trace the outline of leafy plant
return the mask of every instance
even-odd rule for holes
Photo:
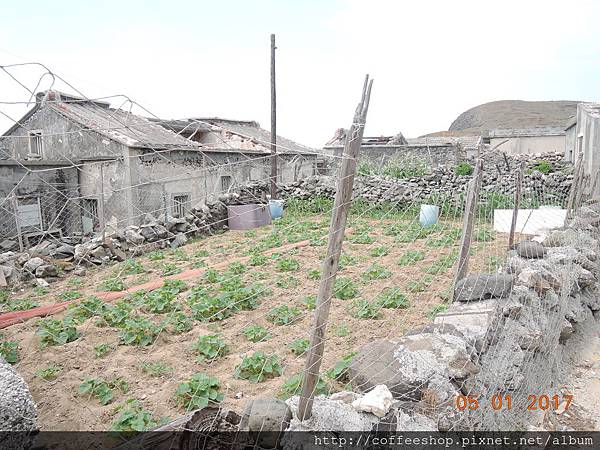
[[[175,394],[175,398],[180,406],[188,410],[202,409],[210,404],[217,404],[223,400],[224,396],[220,391],[220,382],[215,378],[203,373],[195,373],[189,380],[178,385]]]
[[[433,279],[430,275],[422,277],[420,280],[412,280],[407,283],[407,290],[414,293],[418,292],[422,292],[426,290],[428,286],[432,283]]]
[[[213,360],[227,354],[229,350],[227,345],[219,334],[200,336],[192,346],[192,348],[198,355],[198,361]]]
[[[147,255],[150,260],[155,261],[163,260],[165,257],[164,253],[161,251],[152,251]]]
[[[228,271],[233,274],[241,274],[247,271],[247,267],[243,264],[241,262],[235,261],[237,262],[232,262],[228,267]]]
[[[458,255],[454,252],[447,255],[441,257],[430,266],[425,269],[425,273],[436,275],[440,273],[444,272],[452,267]]]
[[[35,372],[36,376],[43,379],[47,381],[51,381],[57,378],[62,368],[56,365],[52,364],[44,368],[39,369]]]
[[[181,272],[182,270],[176,263],[168,262],[160,264],[161,275],[164,276],[169,276],[177,274]]]
[[[149,293],[144,297],[143,304],[146,311],[157,314],[162,314],[171,312],[179,309],[180,305],[174,301],[176,296],[170,288],[164,286]]]
[[[118,389],[123,393],[128,393],[128,383],[119,378],[109,381],[107,381],[101,378],[96,379],[92,378],[86,378],[80,385],[78,391],[80,395],[89,394],[90,399],[93,396],[97,398],[102,405],[106,405],[112,401],[113,397],[113,389]]]
[[[298,261],[292,258],[283,258],[278,261],[275,266],[276,269],[282,272],[288,272],[295,271],[299,269],[300,265]]]
[[[244,357],[242,361],[235,369],[235,377],[239,379],[243,379],[258,383],[270,378],[281,376],[283,370],[280,364],[278,356],[273,354],[267,355],[261,351],[256,351],[253,355]]]
[[[288,325],[291,323],[301,315],[300,310],[296,307],[291,307],[287,305],[281,305],[270,310],[266,315],[267,320],[271,322],[276,325]]]
[[[303,379],[303,375],[304,374],[300,373],[295,375],[290,378],[283,384],[278,397],[285,400],[295,395],[298,395],[301,391]],[[330,387],[325,379],[319,376],[318,380],[313,392],[314,395],[326,395],[330,393]]]
[[[145,409],[139,401],[134,399],[129,399],[123,404],[116,408],[116,412],[120,413],[118,417],[111,423],[111,431],[126,432],[143,432],[155,428],[158,424],[153,418],[151,413]]]
[[[104,291],[122,291],[126,289],[126,286],[122,279],[116,278],[109,278],[101,283],[100,288]]]
[[[217,283],[221,278],[220,274],[219,273],[216,269],[209,269],[204,273],[204,277],[208,283]]]
[[[173,250],[170,253],[173,258],[178,261],[188,261],[190,260],[190,256],[182,249],[178,248]]]
[[[302,304],[307,310],[314,310],[316,306],[317,295],[311,294],[304,297]]]
[[[321,277],[321,270],[316,268],[312,268],[314,269],[310,269],[307,271],[307,275],[308,279],[313,280],[319,280]]]
[[[481,229],[476,230],[473,236],[474,241],[479,242],[489,242],[494,240],[495,238],[495,233],[492,229],[483,228]]]
[[[446,235],[446,236],[435,237],[431,237],[427,239],[426,244],[429,247],[446,247],[451,246],[455,244],[456,239],[455,237]]]
[[[194,257],[199,258],[209,257],[210,256],[210,252],[206,249],[199,249],[194,253]]]
[[[342,382],[348,381],[348,369],[352,360],[356,354],[356,352],[352,352],[343,356],[342,359],[336,362],[333,367],[326,371],[325,374],[330,379]]]
[[[67,290],[58,295],[58,298],[62,301],[70,301],[78,299],[82,297],[83,296],[80,292],[71,290]]]
[[[60,345],[73,341],[79,338],[80,334],[77,330],[75,322],[72,318],[67,316],[61,320],[59,319],[47,319],[38,321],[39,326],[38,333],[42,347]]]
[[[350,334],[350,330],[346,324],[340,324],[342,325],[338,325],[334,330],[334,333],[339,337],[345,337],[349,335]]]
[[[68,309],[68,313],[76,322],[81,322],[93,316],[101,314],[106,309],[108,305],[98,298],[94,296],[92,296],[78,302],[74,304],[69,305]]]
[[[448,303],[445,301],[431,308],[427,313],[427,317],[431,320],[433,320],[437,315],[438,314],[444,312],[448,309]]]
[[[173,367],[161,361],[157,361],[153,362],[143,362],[138,365],[138,368],[143,372],[148,374],[153,377],[160,377],[168,373],[173,372]]]
[[[187,290],[188,288],[187,284],[181,280],[167,279],[163,281],[163,286],[159,289],[167,290],[174,295],[176,295]]]
[[[359,291],[354,282],[349,278],[340,277],[336,279],[334,286],[334,297],[342,300],[346,300],[354,298],[358,295]]]
[[[380,246],[374,248],[370,250],[369,255],[375,257],[379,257],[386,256],[389,252],[389,248],[386,246]]]
[[[123,300],[119,300],[112,305],[106,305],[101,314],[101,319],[97,322],[100,326],[104,323],[109,326],[119,327],[123,326],[125,321],[131,314],[133,310],[133,305]]]
[[[534,171],[538,171],[542,173],[543,174],[547,174],[551,172],[552,170],[552,166],[550,162],[546,160],[542,160],[540,161],[536,161],[536,162],[531,168],[526,171],[526,173],[530,174],[534,172]]]
[[[123,273],[127,275],[140,274],[145,273],[146,271],[144,267],[139,261],[132,259],[128,259],[124,261],[122,265]]]
[[[383,266],[377,263],[374,263],[365,270],[362,275],[363,279],[369,281],[381,279],[388,278],[393,274]]]
[[[126,319],[119,335],[121,342],[126,345],[131,345],[146,346],[151,344],[159,334],[160,330],[154,323],[147,319],[142,317],[131,317],[133,318]]]
[[[362,232],[358,231],[350,235],[349,240],[351,242],[357,244],[370,244],[374,242],[375,242],[375,238],[367,234],[369,233],[365,232]]]
[[[294,354],[298,356],[299,356],[307,352],[310,344],[309,340],[305,338],[300,338],[295,340],[288,345],[288,349]]]
[[[0,289],[0,305],[7,304],[10,298],[10,293],[9,291],[4,289]]]
[[[101,358],[105,356],[109,353],[114,350],[114,346],[108,343],[102,343],[95,346],[94,349],[95,356],[98,358]]]
[[[2,335],[0,335],[2,339],[0,342],[0,356],[2,356],[6,362],[10,364],[14,364],[18,362],[19,358],[18,353],[18,343],[13,341],[4,340]]]
[[[266,264],[268,262],[269,258],[266,256],[260,254],[256,254],[256,253],[251,255],[249,263],[252,266],[262,266]]]
[[[167,321],[169,326],[169,331],[174,334],[180,334],[189,331],[193,328],[192,322],[182,311],[178,311],[171,314],[170,315]]]
[[[288,275],[289,276],[278,276],[275,283],[277,287],[284,289],[293,288],[293,287],[297,287],[300,283],[298,279],[292,276]]]
[[[454,169],[455,174],[461,176],[471,175],[473,172],[473,166],[466,162],[461,162],[455,166]]]
[[[232,315],[234,311],[233,305],[227,295],[210,296],[208,294],[190,305],[194,319],[202,321],[218,321],[223,320]]]
[[[39,306],[38,302],[30,298],[24,298],[26,299],[15,300],[14,302],[10,303],[9,304],[9,311],[15,311],[28,310]]]
[[[381,308],[379,304],[375,302],[370,302],[366,300],[362,299],[356,299],[350,305],[349,309],[353,317],[357,318],[368,319],[376,319],[381,317]]]
[[[398,260],[398,265],[402,266],[406,266],[411,265],[415,263],[424,259],[426,255],[421,251],[406,251]]]
[[[342,270],[346,267],[349,266],[356,264],[357,260],[357,258],[351,255],[345,253],[340,256],[339,265],[339,269]]]
[[[380,307],[392,309],[401,309],[408,308],[410,305],[407,296],[401,292],[399,288],[387,288],[376,297],[376,302]]]
[[[269,338],[269,333],[267,329],[259,325],[253,325],[246,327],[243,331],[244,336],[250,341],[255,343]]]

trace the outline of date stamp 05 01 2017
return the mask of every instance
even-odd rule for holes
[[[526,410],[530,411],[547,410],[559,410],[557,409],[567,410],[571,404],[573,396],[569,394],[555,395],[536,395],[532,394],[527,396],[527,401]],[[460,411],[469,410],[474,411],[483,406],[481,401],[474,396],[468,395],[458,395],[455,400],[455,407]],[[505,411],[513,409],[513,397],[509,394],[502,395],[496,394],[489,399],[491,409],[495,411]],[[526,405],[519,402],[521,408]]]

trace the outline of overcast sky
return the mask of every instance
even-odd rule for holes
[[[278,133],[307,145],[320,146],[332,136],[336,128],[349,126],[361,90],[364,73],[375,78],[366,135],[390,135],[402,131],[407,138],[448,128],[455,116],[475,105],[499,99],[600,101],[600,1],[581,1],[414,1],[297,1],[223,1],[105,1],[89,2],[56,0],[5,2],[0,7],[0,65],[29,61],[41,62],[89,98],[125,94],[156,115],[165,118],[221,116],[226,118],[253,119],[270,128],[269,50],[271,33],[277,34]],[[27,92],[0,70],[0,102],[28,101]],[[30,66],[8,70],[31,89],[35,88],[43,69]],[[0,111],[16,120],[25,108],[0,104]],[[0,113],[0,127],[3,131],[12,123]],[[47,88],[50,79],[46,77],[39,88]],[[73,91],[59,82],[56,88]],[[113,99],[113,107],[122,102]]]

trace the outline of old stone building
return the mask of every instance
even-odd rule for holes
[[[578,160],[579,155],[583,155],[584,167],[584,174],[589,175],[594,175],[600,172],[600,103],[579,103],[577,109],[577,115],[567,126],[566,132],[567,136],[565,148],[565,159],[574,163]],[[596,183],[596,188],[600,190],[600,183]]]
[[[489,139],[491,148],[512,155],[516,155],[544,153],[552,153],[561,152],[565,147],[565,134],[564,126],[545,126],[541,127],[517,128],[498,128],[489,130]]]
[[[216,197],[241,183],[268,178],[270,173],[270,134],[253,122],[230,121],[221,119],[172,121],[152,120],[121,109],[111,108],[107,102],[89,100],[53,91],[37,94],[37,101],[30,111],[0,137],[0,237],[9,242],[20,240],[23,246],[31,245],[41,236],[68,236],[79,232],[88,233],[106,226],[110,230],[143,223],[149,216],[170,215],[181,218],[191,206]],[[279,175],[281,182],[292,181],[314,174],[318,169],[318,152],[277,136],[279,147]]]
[[[400,133],[394,136],[363,137],[360,154],[359,161],[384,166],[388,161],[400,159],[409,162],[425,163],[432,168],[456,164],[462,160],[473,156],[483,144],[482,136],[431,136],[415,138],[406,138]],[[344,129],[338,129],[331,140],[326,143],[323,149],[324,152],[334,157],[342,156],[346,136]]]

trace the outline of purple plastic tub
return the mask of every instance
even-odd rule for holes
[[[271,224],[271,216],[270,211],[267,205],[255,204],[250,204],[244,205],[227,206],[228,216],[228,225],[231,230],[247,230]]]

